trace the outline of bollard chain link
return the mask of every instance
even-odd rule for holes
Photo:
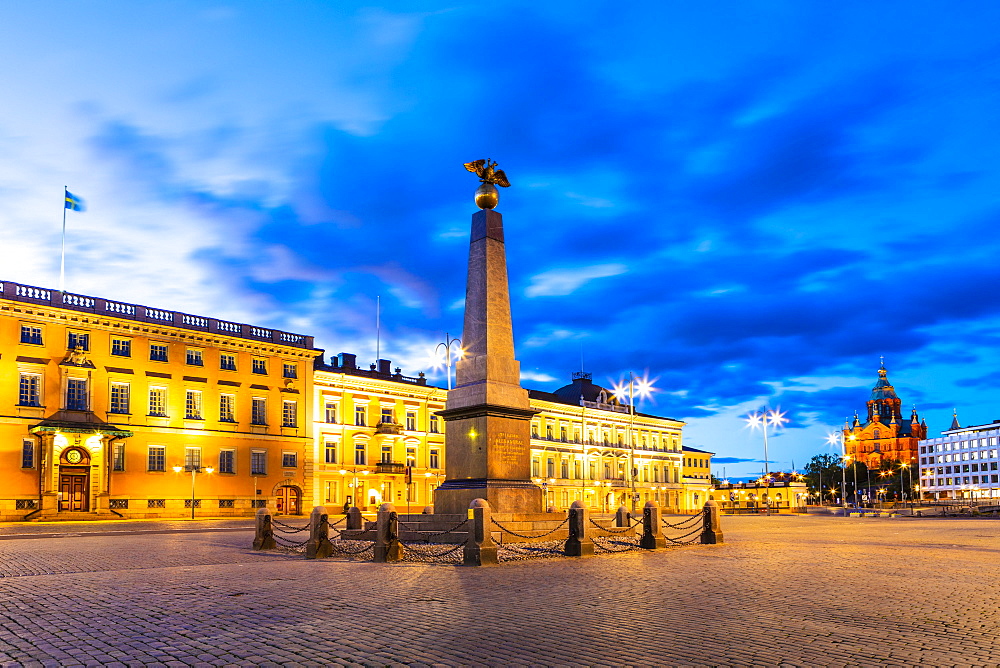
[[[453,533],[459,528],[468,523],[468,519],[465,519],[454,526],[443,531],[429,534],[425,536],[421,536],[421,539],[426,541],[432,538]],[[421,531],[401,521],[397,523],[405,528],[409,528],[412,531],[419,532]]]
[[[699,535],[703,532],[703,527],[696,527],[694,530],[677,538],[672,538],[663,534],[662,534],[665,539],[675,544],[681,545],[695,542],[696,538],[691,538],[692,536]],[[689,539],[691,540],[684,540]]]
[[[288,530],[280,532],[282,533],[296,533],[310,529],[309,523],[302,527],[296,527],[289,525],[277,520],[272,517],[271,521],[272,523],[284,528]]]
[[[537,535],[531,535],[521,534],[511,530],[500,523],[491,517],[491,522],[505,532],[520,538],[533,539],[543,538],[553,534],[569,522],[569,518],[568,517],[553,529],[543,534]]]
[[[661,522],[664,527],[680,530],[686,529],[692,526],[697,522],[703,520],[704,515],[704,511],[698,514],[690,516],[686,519],[676,524],[672,524],[661,518]]]

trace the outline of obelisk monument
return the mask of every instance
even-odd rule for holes
[[[495,185],[510,186],[503,171],[486,159],[464,165],[480,177],[481,185],[476,192],[476,202],[480,209],[472,218],[463,336],[464,357],[456,363],[456,387],[449,392],[445,410],[440,412],[446,423],[446,480],[435,492],[435,513],[465,513],[473,499],[482,498],[498,513],[542,513],[542,490],[530,481],[530,418],[538,412],[530,408],[527,391],[521,387],[519,362],[515,359],[502,216],[493,210],[500,199]]]

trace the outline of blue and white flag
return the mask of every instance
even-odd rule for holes
[[[65,190],[65,208],[74,211],[85,211],[85,203],[81,198],[71,193],[67,190]]]

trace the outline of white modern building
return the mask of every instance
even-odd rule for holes
[[[919,441],[920,489],[924,496],[939,499],[971,499],[1000,497],[1000,458],[998,454],[998,439],[1000,435],[1000,419],[985,425],[961,427],[956,416],[950,429],[942,432],[941,437]]]

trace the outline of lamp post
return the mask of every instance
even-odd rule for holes
[[[846,461],[849,459],[846,451],[846,440],[843,433],[838,434],[834,432],[829,434],[827,440],[831,445],[835,445],[839,439],[842,448],[841,459],[842,478],[841,497],[841,505],[844,510],[844,517],[847,517],[846,508]]]
[[[436,345],[435,351],[435,355],[440,355],[442,350],[445,362],[447,381],[447,389],[452,390],[452,378],[451,371],[453,359],[458,360],[464,356],[464,351],[461,346],[462,344],[461,339],[453,338],[446,332],[446,341]],[[457,343],[457,352],[453,352],[453,348]]]
[[[631,495],[631,506],[633,514],[637,512],[637,502],[636,481],[634,428],[635,414],[634,398],[637,392],[640,399],[648,397],[654,390],[652,382],[645,376],[637,379],[632,371],[628,371],[629,376],[627,388],[629,401],[629,426],[627,435],[629,447],[629,468]],[[625,392],[625,383],[621,381],[613,387],[614,394],[621,400]]]
[[[191,498],[190,502],[191,514],[191,520],[195,519],[196,484],[196,475],[203,472],[209,474],[214,473],[214,468],[210,467],[205,467],[204,470],[199,467],[193,466],[189,468],[191,475]],[[173,466],[173,470],[177,473],[184,471],[185,467],[183,466]]]
[[[788,421],[782,412],[776,409],[749,413],[745,419],[751,429],[761,428],[763,433],[764,457],[764,476],[769,475],[768,438],[767,433],[768,426],[780,427],[782,423]]]

